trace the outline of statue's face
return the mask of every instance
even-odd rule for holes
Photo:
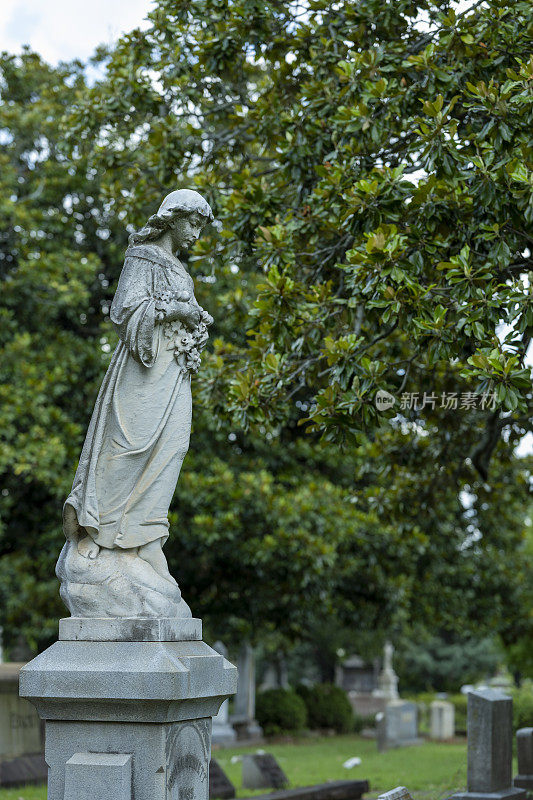
[[[193,212],[185,216],[176,218],[172,223],[170,229],[173,250],[178,251],[187,249],[194,244],[198,238],[205,223],[205,218],[197,212]]]

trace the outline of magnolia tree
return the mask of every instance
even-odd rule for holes
[[[25,529],[27,501],[41,491],[50,552],[57,549],[53,508],[64,490],[91,402],[80,400],[76,369],[86,370],[96,386],[114,340],[106,319],[128,227],[139,227],[167,188],[196,185],[216,209],[222,227],[198,243],[188,265],[197,279],[199,302],[215,316],[216,334],[196,391],[198,431],[174,508],[188,555],[183,589],[202,613],[248,636],[250,627],[287,625],[287,633],[310,631],[309,620],[332,608],[358,624],[402,627],[415,619],[438,628],[502,628],[513,639],[527,561],[520,550],[530,464],[513,451],[526,429],[532,389],[526,358],[532,323],[530,284],[532,225],[531,159],[533,10],[528,2],[483,2],[458,13],[452,3],[367,0],[356,2],[249,0],[157,0],[146,30],[129,33],[112,49],[95,55],[101,78],[88,88],[78,67],[55,76],[30,55],[22,65],[6,59],[2,127],[15,133],[3,147],[2,204],[23,233],[23,247],[12,237],[4,266],[9,279],[6,377],[27,393],[23,433],[13,414],[6,416],[10,447],[3,463],[10,493],[2,499],[6,532]],[[10,533],[5,586],[16,585],[29,565],[19,538]],[[36,285],[58,297],[41,322],[30,302]],[[26,583],[28,595],[56,591],[33,575]],[[74,370],[63,376],[60,352],[79,353]],[[17,352],[32,353],[33,377],[20,368]],[[24,69],[40,87],[25,94]],[[47,422],[56,433],[53,438],[33,435]],[[38,251],[43,273],[30,261]],[[76,293],[61,291],[73,279]]]
[[[531,161],[533,61],[530,57],[533,13],[528,2],[480,1],[458,14],[451,3],[409,0],[345,2],[182,2],[160,0],[151,16],[152,28],[124,38],[108,66],[108,77],[79,108],[72,135],[116,173],[109,185],[113,197],[125,171],[132,177],[126,200],[134,205],[155,180],[195,180],[214,194],[225,227],[210,251],[216,265],[229,263],[241,273],[264,276],[256,288],[246,341],[217,343],[210,399],[230,407],[241,426],[298,421],[332,439],[382,426],[384,417],[374,402],[376,390],[386,390],[396,399],[385,418],[398,414],[426,425],[450,411],[476,409],[484,432],[473,447],[466,440],[464,451],[486,478],[489,457],[505,428],[509,436],[524,433],[531,404],[531,374],[525,362],[533,320],[530,280],[533,209]]]

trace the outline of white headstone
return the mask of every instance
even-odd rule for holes
[[[455,734],[455,710],[453,704],[442,700],[432,701],[430,708],[430,738],[436,740],[448,740],[453,738]]]

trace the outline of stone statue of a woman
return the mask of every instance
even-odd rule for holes
[[[197,371],[211,318],[195,301],[193,281],[176,254],[194,244],[205,224],[214,219],[209,205],[195,190],[180,190],[170,193],[143,229],[132,235],[109,316],[120,338],[98,395],[71,492],[64,505],[64,530],[67,540],[57,565],[63,599],[74,616],[187,616],[191,615],[170,572],[162,548],[168,536],[168,509],[189,444],[191,424],[191,374]]]

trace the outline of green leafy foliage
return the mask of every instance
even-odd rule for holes
[[[239,336],[239,350],[247,361],[232,370],[232,361],[214,359],[210,392],[224,408],[230,407],[240,425],[275,425],[295,418],[333,441],[383,422],[373,403],[376,390],[433,392],[443,388],[442,376],[452,370],[457,389],[495,397],[496,409],[511,413],[504,426],[522,427],[531,405],[530,371],[524,362],[533,324],[530,281],[533,210],[531,149],[532,111],[532,13],[530,3],[492,0],[456,15],[447,2],[412,1],[310,2],[305,10],[291,4],[160,0],[151,15],[152,27],[124,38],[109,62],[108,75],[75,110],[70,134],[111,170],[108,182],[110,196],[119,197],[118,183],[128,175],[131,187],[121,205],[132,207],[156,180],[193,180],[215,199],[225,226],[221,236],[201,248],[217,265],[232,264],[244,273],[263,273],[250,312],[246,342]],[[128,143],[134,135],[139,138],[132,161]],[[426,16],[429,31],[421,32],[420,16]]]
[[[501,630],[507,644],[519,635],[521,590],[530,565],[523,551],[524,505],[531,463],[512,454],[527,425],[531,385],[525,355],[531,332],[531,70],[531,4],[491,1],[459,17],[444,2],[363,0],[357,3],[313,0],[305,10],[272,0],[157,0],[147,30],[130,32],[110,51],[96,55],[104,77],[88,88],[79,63],[52,70],[33,54],[2,58],[0,173],[2,216],[2,404],[0,427],[5,438],[0,464],[6,493],[0,498],[2,569],[0,581],[7,634],[21,628],[36,644],[51,638],[59,608],[51,569],[62,540],[58,510],[66,495],[96,392],[115,340],[106,319],[129,228],[141,225],[169,189],[194,185],[211,201],[223,225],[198,242],[189,260],[200,302],[216,319],[214,335],[195,393],[195,432],[173,506],[167,554],[185,595],[218,635],[237,637],[275,631],[292,638],[310,636],[314,617],[397,633],[416,621],[442,630]],[[396,405],[385,413],[373,401],[379,388],[395,394]],[[405,392],[418,394],[419,403],[398,407]],[[457,407],[440,401],[444,393],[459,397]],[[428,15],[430,31],[420,31],[419,15]]]
[[[406,691],[422,691],[457,692],[462,685],[476,683],[494,675],[502,660],[502,653],[494,639],[462,636],[430,636],[420,632],[418,637],[413,636],[410,641],[403,642],[396,655],[395,668],[399,676],[402,689]]]
[[[2,491],[0,497],[0,526],[1,548],[0,588],[7,645],[20,630],[33,643],[53,637],[61,607],[53,571],[54,560],[63,540],[60,509],[68,487],[90,409],[107,359],[109,280],[113,280],[107,265],[125,237],[95,199],[100,195],[98,180],[86,161],[80,160],[75,170],[64,154],[57,123],[84,84],[82,64],[50,68],[35,54],[26,51],[19,57],[1,55],[0,154],[0,272],[2,279],[0,313],[0,410]]]

